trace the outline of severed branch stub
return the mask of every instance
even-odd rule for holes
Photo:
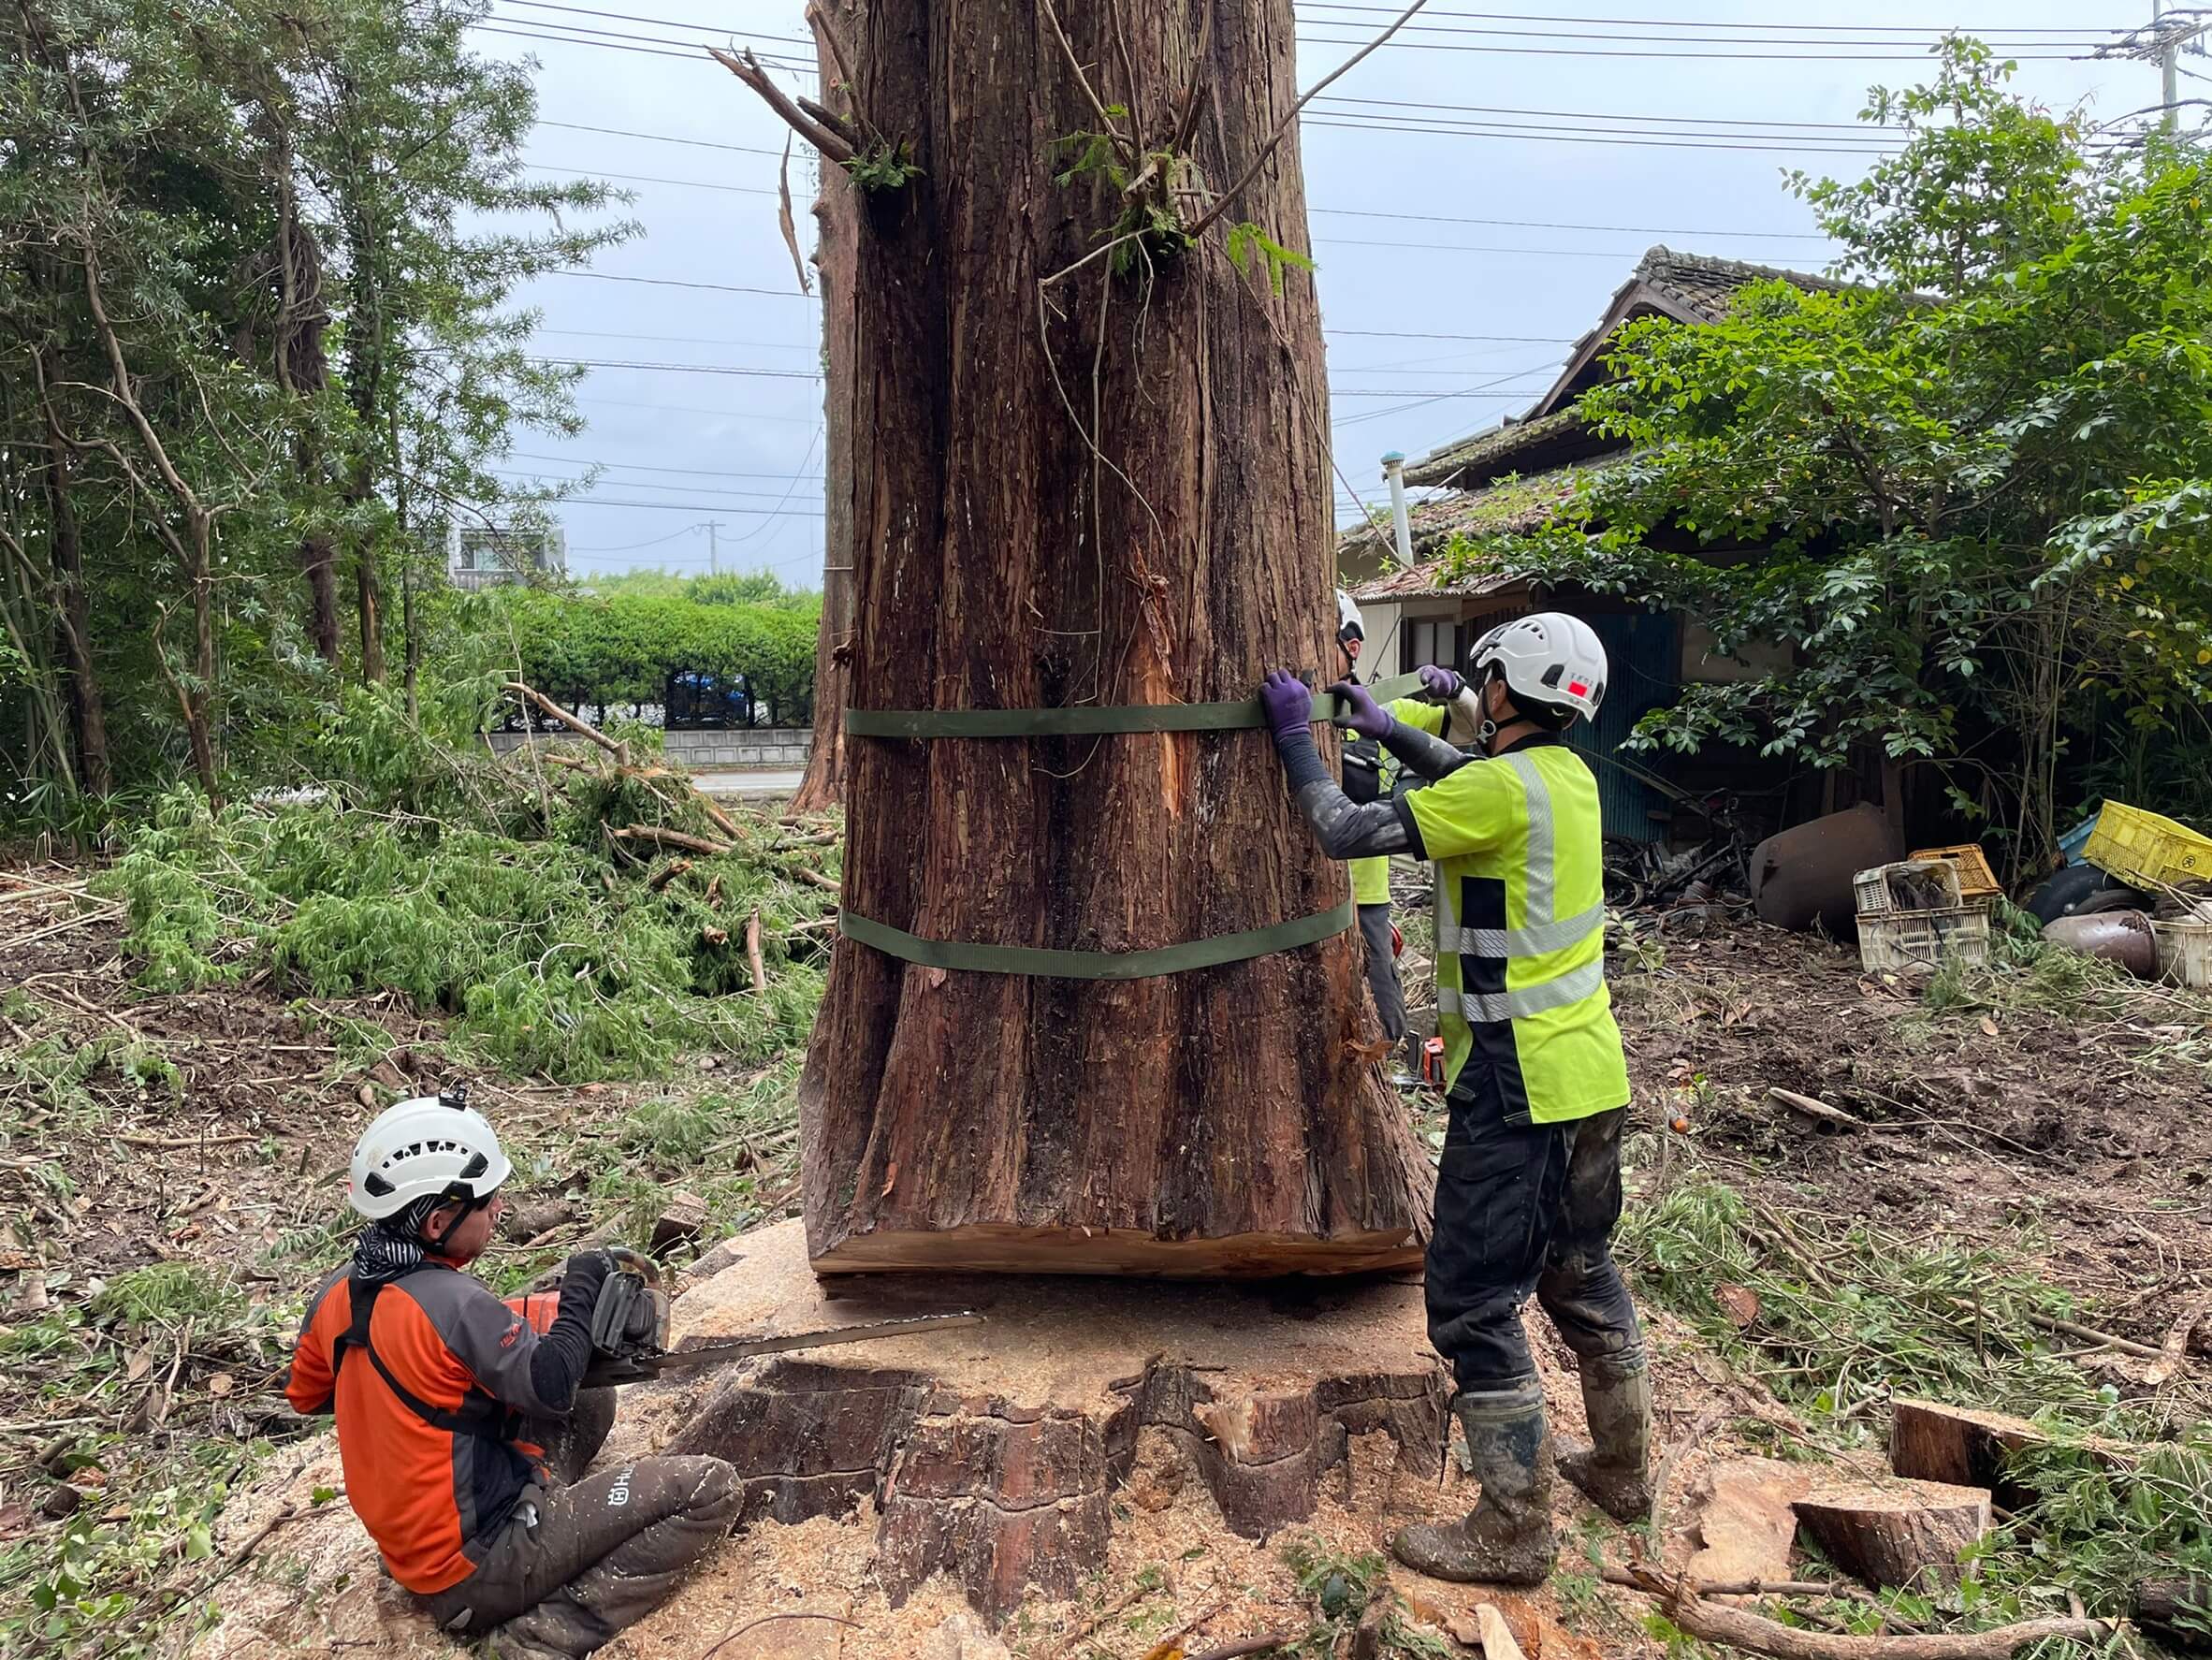
[[[773,111],[829,160],[842,165],[856,159],[857,150],[851,142],[803,111],[773,80],[749,48],[737,55],[708,46],[708,53],[765,101]]]

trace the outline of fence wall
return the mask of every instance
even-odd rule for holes
[[[751,730],[718,730],[678,729],[664,733],[664,752],[671,761],[693,769],[754,767],[782,769],[804,768],[809,756],[811,735],[807,729],[763,728]],[[512,753],[527,740],[520,732],[498,732],[488,735],[495,752]],[[582,741],[559,735],[549,741],[564,744]]]

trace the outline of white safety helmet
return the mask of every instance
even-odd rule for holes
[[[458,1090],[444,1095],[416,1098],[393,1105],[374,1120],[357,1143],[350,1166],[349,1203],[355,1211],[371,1219],[388,1218],[423,1198],[485,1201],[508,1179],[512,1169],[488,1121],[465,1104],[465,1093]]]
[[[1340,623],[1337,638],[1340,644],[1355,638],[1364,641],[1364,631],[1361,612],[1349,594],[1342,589],[1335,590]]]
[[[1545,611],[1514,619],[1492,628],[1476,642],[1469,653],[1469,678],[1479,685],[1492,667],[1499,671],[1518,706],[1537,704],[1568,709],[1587,720],[1594,720],[1606,691],[1608,665],[1605,650],[1594,631],[1580,619],[1564,613]]]

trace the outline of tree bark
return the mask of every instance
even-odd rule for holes
[[[824,160],[814,213],[819,240],[815,262],[822,287],[825,398],[824,562],[822,609],[815,666],[811,741],[807,769],[791,808],[797,813],[820,812],[842,802],[845,767],[844,715],[853,619],[854,506],[857,485],[852,465],[853,420],[858,393],[855,338],[857,258],[861,197],[842,169]],[[858,7],[853,0],[823,0],[810,10],[820,62],[830,66],[836,58],[822,43],[826,29],[836,28],[839,43],[855,37]],[[845,88],[829,86],[825,73],[822,102],[839,114],[850,114],[851,103]]]
[[[87,794],[102,797],[113,793],[113,768],[106,726],[104,698],[92,653],[89,595],[84,581],[81,535],[71,491],[74,480],[74,459],[51,403],[42,394],[41,407],[46,426],[48,460],[41,473],[51,529],[51,565],[55,592],[55,635],[65,671],[80,785]]]
[[[855,617],[850,694],[855,706],[963,708],[1247,700],[1269,667],[1326,664],[1332,636],[1329,470],[1317,299],[1305,274],[1239,273],[1216,238],[1178,254],[1097,256],[1126,202],[1099,177],[1056,183],[1055,138],[1099,121],[1036,0],[980,0],[955,13],[923,0],[871,0],[851,37],[854,109],[922,168],[902,185],[856,197],[851,447]],[[1417,1261],[1427,1229],[1428,1164],[1381,1072],[1354,1050],[1373,1038],[1355,932],[1316,945],[1183,974],[1110,983],[927,969],[841,939],[802,1084],[806,1222],[818,1272],[905,1268],[1204,1274],[1358,1270]],[[1264,731],[1072,738],[853,742],[846,755],[848,910],[928,939],[1106,952],[1162,947],[1305,917],[1344,904],[1347,881],[1298,821]],[[1296,101],[1290,1],[1166,0],[1149,7],[1060,7],[1073,53],[1144,147],[1170,143],[1182,97],[1201,81],[1211,96],[1194,156],[1204,179],[1237,179]],[[1239,199],[1236,211],[1293,249],[1307,241],[1294,132]]]
[[[2143,1580],[2134,1587],[2133,1607],[2137,1621],[2169,1645],[2191,1651],[2212,1652],[2212,1576]]]
[[[382,685],[387,677],[383,639],[382,588],[375,537],[371,532],[357,530],[354,533],[357,610],[360,634],[361,674],[364,684]],[[357,513],[369,501],[372,488],[370,459],[365,451],[357,454],[348,492],[349,506]]]

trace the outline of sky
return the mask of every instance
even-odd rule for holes
[[[1945,26],[1977,35],[2020,61],[2016,86],[2045,104],[2113,120],[2158,101],[2158,68],[2132,58],[2093,58],[2093,46],[2148,21],[2152,0],[1807,0],[1783,9],[1754,0],[1433,0],[1410,26],[1308,106],[1301,138],[1330,369],[1340,522],[1384,500],[1378,458],[1391,448],[1414,458],[1528,408],[1650,245],[1817,270],[1832,253],[1782,182],[1792,167],[1848,180],[1866,168],[1883,137],[1855,124],[1868,86],[1924,80],[1928,42]],[[753,46],[790,90],[814,92],[802,0],[496,0],[476,39],[487,55],[536,60],[541,119],[524,157],[546,179],[593,175],[635,194],[623,210],[644,231],[582,273],[546,276],[517,297],[542,313],[546,356],[645,367],[594,367],[578,395],[588,430],[572,440],[522,432],[504,469],[520,484],[599,475],[579,496],[555,505],[577,577],[637,569],[771,571],[792,586],[820,586],[822,438],[818,307],[801,294],[777,224],[776,180],[786,130],[754,95],[697,50],[700,42]],[[1396,7],[1298,0],[1302,86],[1312,86],[1387,25]],[[811,251],[812,166],[801,144],[791,164],[802,246]]]

